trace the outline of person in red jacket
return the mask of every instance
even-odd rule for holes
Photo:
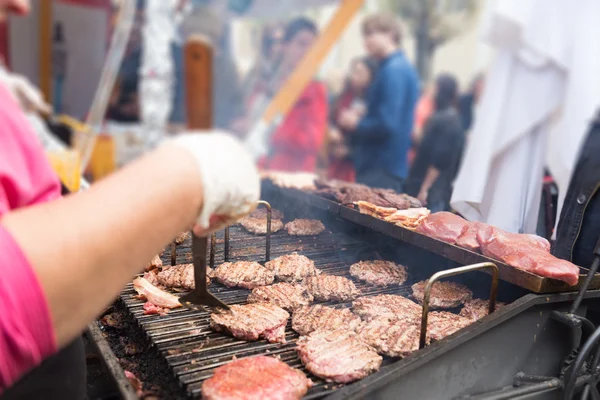
[[[307,85],[304,91],[276,131],[271,139],[269,155],[263,160],[262,166],[268,169],[294,172],[299,171],[312,172],[316,170],[318,154],[326,135],[328,112],[327,95],[325,87],[322,83],[314,81]],[[284,49],[281,67],[281,83],[290,75],[314,42],[318,33],[317,28],[313,22],[305,18],[299,18],[291,21],[286,27],[284,38]]]

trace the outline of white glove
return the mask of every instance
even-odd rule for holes
[[[168,142],[184,148],[193,154],[201,173],[203,189],[203,207],[197,219],[196,223],[204,232],[209,233],[207,228],[214,232],[234,222],[241,217],[246,215],[255,209],[260,198],[260,178],[256,166],[247,150],[243,146],[241,142],[229,134],[221,131],[197,131],[180,135]],[[217,226],[210,226],[211,217],[218,217],[221,223]]]
[[[41,93],[28,79],[21,75],[8,72],[4,70],[0,75],[0,79],[7,87],[20,104],[24,112],[34,111],[38,111],[48,115],[51,111],[51,106],[45,102]]]

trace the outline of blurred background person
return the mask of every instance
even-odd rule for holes
[[[427,84],[423,89],[421,96],[416,106],[414,126],[411,141],[411,149],[409,150],[408,161],[409,165],[412,165],[418,147],[422,139],[424,125],[433,113],[435,108],[434,101],[434,84]]]
[[[366,98],[367,104],[367,113],[363,116],[352,108],[343,112],[338,121],[340,127],[349,132],[356,172],[357,181],[373,187],[389,188],[402,192],[402,184],[408,173],[408,154],[413,127],[414,113],[419,91],[419,82],[417,73],[400,48],[401,36],[399,24],[394,16],[386,14],[377,14],[366,18],[363,23],[363,33],[366,49],[369,55],[381,64]]]
[[[452,186],[457,174],[464,145],[465,137],[461,119],[457,109],[458,83],[452,75],[442,74],[435,80],[434,97],[435,112],[426,122],[423,132],[423,138],[419,147],[405,188],[407,193],[416,197],[433,212],[450,210],[449,202],[452,194]]]
[[[484,74],[478,74],[471,83],[468,90],[464,94],[460,96],[458,104],[460,114],[465,132],[469,131],[472,125],[476,106],[481,96],[484,84]]]
[[[329,163],[328,168],[328,178],[337,179],[351,182],[355,181],[355,171],[346,131],[337,125],[337,121],[343,112],[350,109],[354,109],[358,114],[363,115],[366,110],[365,97],[368,89],[376,72],[376,62],[367,58],[357,58],[351,63],[350,70],[345,83],[343,90],[333,103],[331,113],[332,126],[329,131],[328,144]]]
[[[312,81],[306,87],[304,91],[271,138],[270,153],[263,159],[262,166],[268,169],[298,172],[315,172],[319,151],[324,141],[327,128],[328,107],[327,96],[325,85],[320,82]],[[279,68],[278,80],[274,84],[278,87],[284,82],[294,70],[315,41],[319,30],[311,20],[304,18],[297,18],[288,23],[286,27],[283,42],[283,50],[281,64]]]

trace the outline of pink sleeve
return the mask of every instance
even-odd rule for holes
[[[22,251],[9,232],[0,224],[0,356],[0,394],[28,371],[41,363],[43,359],[56,352],[56,343],[49,309],[42,289],[32,268]]]

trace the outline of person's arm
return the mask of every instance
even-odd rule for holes
[[[394,134],[400,122],[399,112],[403,109],[408,88],[406,75],[397,71],[383,70],[384,76],[382,80],[383,83],[380,88],[380,94],[378,98],[378,106],[375,110],[369,109],[368,113],[359,123],[353,132],[353,141],[358,143],[363,142],[382,142]]]
[[[88,191],[69,196],[63,199],[18,210],[6,214],[0,222],[19,246],[36,274],[47,301],[58,346],[66,345],[81,332],[115,297],[126,282],[179,233],[196,225],[208,228],[208,213],[213,221],[215,215],[232,215],[252,210],[259,195],[259,178],[250,158],[240,145],[227,138],[210,135],[190,135],[189,139],[178,144],[167,144],[113,175],[92,186]],[[11,265],[0,265],[3,270]]]

